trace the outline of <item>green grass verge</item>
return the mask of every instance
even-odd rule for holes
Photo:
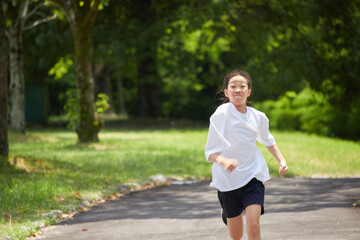
[[[90,200],[102,198],[116,192],[116,187],[122,183],[131,182],[139,183],[146,180],[150,175],[162,174],[168,177],[197,178],[202,179],[211,177],[211,164],[206,162],[204,155],[204,150],[207,134],[207,128],[185,129],[139,130],[109,129],[100,132],[100,142],[87,145],[76,145],[77,138],[75,133],[67,130],[51,129],[30,129],[25,136],[10,133],[10,156],[7,160],[12,163],[13,167],[2,167],[0,174],[0,238],[8,236],[12,239],[23,239],[37,231],[39,224],[53,224],[55,219],[43,219],[40,215],[54,209],[59,209],[64,213],[76,210],[79,203],[85,198]],[[347,177],[360,176],[360,147],[358,143],[292,132],[273,132],[279,146],[288,163],[290,170],[288,176],[321,177]],[[278,165],[276,161],[267,151],[265,147],[259,146],[268,162],[270,171],[273,176],[277,175]]]

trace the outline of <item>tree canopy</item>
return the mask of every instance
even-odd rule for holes
[[[266,100],[275,101],[285,96],[302,96],[306,93],[320,93],[327,105],[326,119],[318,123],[328,126],[324,134],[342,137],[359,138],[360,130],[356,123],[360,120],[360,84],[359,77],[360,21],[359,0],[326,0],[322,1],[282,0],[213,0],[209,1],[181,0],[172,1],[162,0],[110,0],[106,1],[74,1],[79,9],[90,8],[98,4],[96,20],[93,18],[91,36],[93,55],[83,56],[91,61],[91,72],[94,78],[93,96],[99,92],[105,92],[109,97],[113,112],[119,112],[122,107],[131,116],[198,119],[206,121],[219,103],[216,99],[216,92],[221,88],[223,76],[234,68],[240,68],[249,72],[254,82],[251,101],[258,104]],[[63,114],[66,96],[64,93],[69,89],[85,89],[76,80],[80,52],[75,51],[77,42],[71,40],[75,29],[83,29],[87,24],[71,25],[71,15],[58,12],[58,20],[24,32],[24,53],[25,83],[39,82],[46,85],[49,92],[50,106],[49,113],[54,115]],[[70,6],[70,1],[49,1],[63,4],[63,9]],[[92,99],[85,105],[91,105]],[[80,45],[85,49],[91,47]],[[313,91],[303,91],[309,88]]]

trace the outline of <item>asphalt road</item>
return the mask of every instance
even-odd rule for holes
[[[185,185],[171,185],[134,193],[92,208],[90,211],[80,213],[69,219],[47,229],[36,239],[47,239],[51,240],[64,239],[88,240],[97,239],[122,239],[126,240],[151,239],[157,240],[184,239],[194,240],[205,239],[230,239],[227,230],[220,217],[220,206],[217,199],[216,190],[209,187],[209,182],[200,182],[195,184]],[[330,240],[335,239],[360,240],[360,207],[352,208],[352,204],[360,198],[360,178],[348,179],[316,179],[294,178],[271,179],[266,184],[265,207],[265,213],[261,218],[261,225],[262,239],[311,240],[323,239]],[[247,239],[245,231],[243,239]]]

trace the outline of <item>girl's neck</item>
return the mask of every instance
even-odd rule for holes
[[[247,107],[245,103],[244,105],[236,106],[235,107],[237,110],[238,111],[243,114],[246,114],[247,112]]]

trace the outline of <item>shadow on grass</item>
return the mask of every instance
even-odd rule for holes
[[[0,156],[0,174],[3,175],[8,176],[16,174],[22,174],[27,172],[25,170],[16,168],[16,167],[9,162],[10,157],[6,156]]]

